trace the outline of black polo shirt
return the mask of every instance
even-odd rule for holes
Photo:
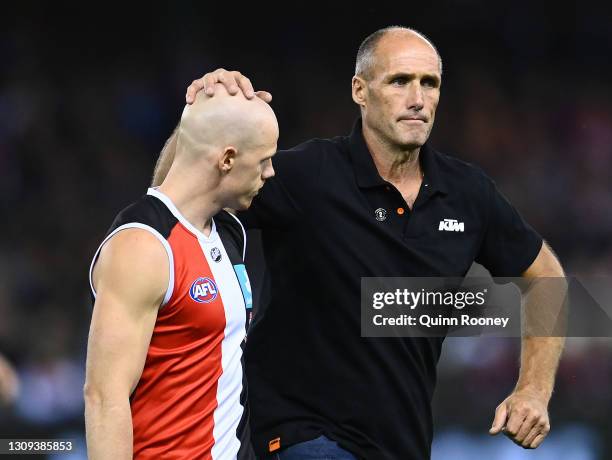
[[[325,434],[358,456],[369,459],[429,459],[432,437],[431,401],[436,379],[436,369],[443,338],[365,338],[360,335],[360,277],[387,276],[464,276],[474,260],[482,264],[496,276],[518,276],[533,263],[543,241],[494,186],[493,181],[473,165],[439,153],[426,144],[419,155],[425,178],[411,212],[397,189],[380,177],[365,143],[359,120],[350,136],[311,140],[290,150],[278,152],[273,161],[277,175],[266,184],[248,212],[240,216],[248,228],[261,228],[270,284],[270,301],[257,315],[249,334],[246,356],[255,450],[262,456],[269,452],[269,445],[284,447]],[[461,223],[464,231],[439,230],[444,219],[453,219],[457,229]]]

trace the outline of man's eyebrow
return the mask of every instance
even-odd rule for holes
[[[399,72],[394,72],[388,75],[385,79],[388,80],[392,80],[397,78],[401,78],[414,79],[418,74],[409,72],[401,71],[397,71]],[[422,78],[431,78],[439,82],[441,79],[439,75],[435,73],[426,72],[422,74]]]
[[[408,78],[414,78],[415,76],[415,74],[413,73],[401,71],[397,72],[394,72],[390,74],[385,78],[389,79],[393,79],[401,77]]]

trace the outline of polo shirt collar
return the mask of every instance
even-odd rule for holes
[[[362,120],[360,116],[355,123],[349,138],[349,150],[358,186],[362,188],[366,188],[386,185],[387,183],[380,175],[375,165],[371,154],[366,144],[362,131]],[[438,154],[429,147],[427,143],[421,147],[419,157],[420,164],[424,174],[424,183],[428,184],[429,193],[437,192],[448,193],[441,175],[438,162]]]

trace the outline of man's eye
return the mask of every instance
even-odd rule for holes
[[[437,81],[431,78],[427,78],[423,80],[422,81],[422,85],[430,88],[434,88],[437,87]]]
[[[406,84],[408,80],[406,78],[402,77],[397,77],[399,78],[394,78],[391,82],[392,85],[401,86]]]

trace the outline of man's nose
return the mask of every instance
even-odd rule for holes
[[[409,85],[407,87],[408,94],[407,99],[407,108],[419,111],[423,109],[424,105],[424,98],[422,89],[420,84],[418,81],[414,81]]]
[[[272,165],[270,165],[270,166],[264,169],[264,173],[262,175],[262,179],[265,180],[269,179],[273,177],[274,177],[275,173],[274,169]]]

